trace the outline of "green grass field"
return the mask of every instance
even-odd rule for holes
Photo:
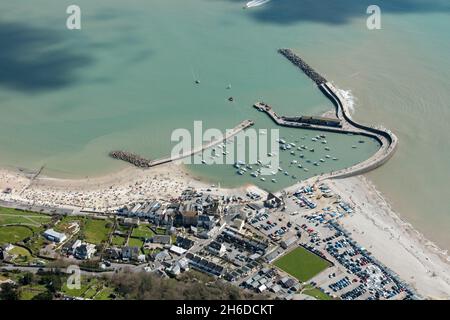
[[[330,266],[329,262],[301,247],[298,247],[293,250],[275,261],[274,265],[298,279],[299,281],[303,282],[307,281],[324,270]]]
[[[139,225],[139,226],[133,229],[132,236],[135,237],[149,238],[153,237],[154,233],[153,232],[148,226],[144,225]]]
[[[33,232],[28,228],[24,226],[3,226],[1,227],[0,228],[0,244],[13,243],[19,242],[33,235]]]
[[[112,288],[106,287],[104,282],[98,279],[88,278],[88,280],[81,278],[81,284],[80,289],[69,289],[65,280],[62,287],[62,292],[68,295],[75,297],[80,297],[88,299],[101,300],[109,300],[109,296],[115,291]]]
[[[113,294],[114,294],[114,289],[108,287],[104,287],[102,290],[95,295],[94,300],[110,300],[110,295]]]
[[[44,285],[28,285],[20,288],[19,293],[20,296],[20,300],[30,300],[39,294],[46,291],[47,290]]]
[[[99,244],[108,240],[108,236],[112,228],[108,228],[107,225],[111,221],[105,220],[88,219],[85,223],[84,228],[84,233],[86,242],[95,244]]]
[[[15,209],[5,208],[0,207],[0,225],[11,224],[22,224],[31,226],[38,227],[45,223],[51,222],[51,217],[47,215],[32,212],[16,210]]]
[[[302,291],[303,294],[308,295],[317,299],[318,300],[333,300],[332,298],[321,290],[310,285],[307,285]]]
[[[60,232],[68,234],[72,233],[74,229],[73,224],[74,223],[78,223],[78,225],[82,225],[82,222],[83,218],[81,217],[76,217],[66,216],[53,227],[54,230]]]
[[[69,289],[67,285],[67,282],[64,278],[63,281],[63,285],[61,291],[66,294],[70,296],[77,297],[82,297],[86,291],[90,288],[90,284],[83,281],[83,278],[80,279],[82,279],[81,282],[80,287],[78,290],[77,288]]]
[[[112,239],[111,244],[116,246],[120,246],[119,247],[124,245],[126,240],[124,237],[120,236],[113,236]]]
[[[11,254],[21,256],[31,256],[30,252],[24,248],[17,246],[16,246],[8,252]]]
[[[141,248],[143,245],[143,241],[139,239],[131,238],[130,237],[128,244],[128,246],[133,247],[137,247]]]
[[[166,233],[166,229],[164,228],[158,227],[157,229],[156,227],[155,233],[159,235],[165,235]]]

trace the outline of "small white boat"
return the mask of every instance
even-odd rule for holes
[[[304,168],[304,171],[307,172],[310,170],[308,168]]]
[[[205,160],[201,160],[202,164],[206,164],[206,161]]]
[[[278,181],[275,179],[271,179],[272,182],[275,183]]]
[[[260,178],[261,181],[265,181],[266,179],[263,177]]]

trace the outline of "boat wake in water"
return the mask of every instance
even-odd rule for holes
[[[248,8],[260,6],[272,0],[255,0],[251,1],[247,2],[247,3],[244,8]]]

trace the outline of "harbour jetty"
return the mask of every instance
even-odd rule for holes
[[[142,168],[149,168],[151,163],[151,161],[145,158],[144,158],[137,154],[125,151],[113,151],[109,153],[109,156],[114,159],[121,160],[129,163],[137,167]]]
[[[166,163],[175,161],[183,159],[192,156],[205,150],[213,147],[222,143],[236,135],[242,131],[254,125],[254,121],[250,120],[244,120],[231,130],[226,130],[223,139],[214,139],[208,142],[207,142],[200,146],[194,147],[190,150],[184,153],[176,155],[172,155],[168,157],[156,160],[150,163],[150,167],[152,167]]]
[[[205,143],[201,146],[195,147],[181,154],[175,155],[171,155],[167,157],[159,159],[153,160],[146,159],[136,154],[124,151],[112,151],[109,155],[113,158],[119,160],[125,161],[137,167],[146,169],[152,167],[179,160],[192,156],[207,149],[211,148],[222,143],[236,135],[242,131],[254,125],[254,121],[250,120],[244,120],[232,129],[226,131],[224,135],[223,139],[215,139]]]
[[[278,115],[273,111],[272,107],[264,103],[258,102],[254,104],[255,108],[266,113],[279,125],[306,129],[317,130],[340,133],[348,133],[366,136],[377,140],[380,144],[380,149],[370,158],[351,167],[321,175],[318,180],[330,178],[343,178],[363,174],[375,169],[387,162],[392,157],[398,146],[398,139],[394,133],[386,129],[377,128],[358,123],[352,119],[349,109],[348,100],[343,97],[340,91],[333,84],[329,82],[305,62],[290,49],[279,49],[278,52],[284,56],[295,65],[301,69],[309,78],[314,81],[322,92],[332,102],[336,109],[336,117],[339,123],[321,117],[313,118],[313,122],[309,117],[283,117]],[[302,121],[309,118],[309,121]]]

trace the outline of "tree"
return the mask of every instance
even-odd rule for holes
[[[0,296],[0,300],[19,300],[19,294],[18,294],[16,285],[8,282],[9,283],[4,283],[1,285]]]
[[[23,285],[28,285],[32,283],[34,279],[34,275],[32,273],[28,272],[26,273],[25,273],[23,277],[20,280],[20,284]]]
[[[32,300],[52,300],[53,298],[53,294],[48,290],[45,291],[40,293],[32,298]]]

